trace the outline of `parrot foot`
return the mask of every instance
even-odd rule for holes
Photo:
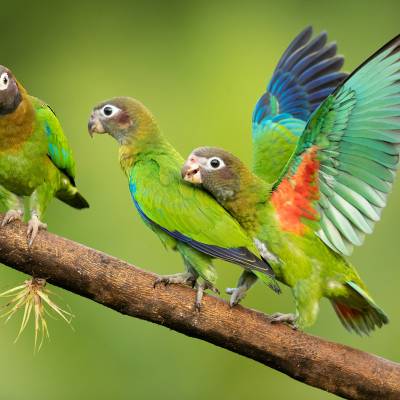
[[[23,216],[23,211],[21,210],[8,210],[2,222],[1,227],[3,227],[12,222],[17,220],[21,221]]]
[[[238,304],[239,304],[241,300],[243,300],[246,295],[247,291],[247,288],[243,286],[238,286],[240,287],[232,288],[226,288],[225,292],[230,295],[231,295],[229,303],[231,307],[233,307]]]
[[[200,313],[202,300],[204,293],[205,290],[210,290],[219,295],[220,293],[218,289],[213,285],[209,282],[201,282],[203,283],[196,282],[195,287],[197,291],[196,294],[195,307],[198,312]]]
[[[180,273],[169,275],[159,276],[154,282],[153,286],[154,288],[158,285],[160,284],[164,284],[164,286],[168,286],[170,284],[182,284],[187,285],[193,287],[195,286],[197,277],[190,272],[183,272],[185,273]]]
[[[290,313],[287,314],[283,313],[275,313],[270,316],[271,318],[271,323],[284,323],[296,330],[298,329],[296,322],[298,318],[298,316],[294,314]]]
[[[41,222],[38,217],[37,215],[33,214],[31,218],[28,223],[27,235],[29,246],[30,247],[31,247],[39,231],[39,230],[43,230],[47,229],[47,224]]]

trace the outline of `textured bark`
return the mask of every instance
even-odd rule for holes
[[[271,324],[265,314],[239,306],[230,308],[226,302],[211,296],[204,296],[202,309],[200,313],[194,309],[194,290],[179,285],[153,288],[155,275],[137,268],[125,262],[93,249],[46,232],[40,233],[31,249],[27,247],[26,226],[19,222],[0,229],[0,262],[30,275],[45,278],[51,283],[90,299],[124,314],[160,324],[192,337],[198,338],[247,357],[280,371],[295,379],[349,399],[400,399],[400,364],[345,346],[327,341],[284,326]]]

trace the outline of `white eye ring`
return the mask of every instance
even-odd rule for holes
[[[207,168],[213,170],[218,170],[226,166],[224,162],[221,158],[217,157],[211,157],[207,162]]]
[[[101,110],[102,115],[107,118],[111,118],[112,117],[120,111],[121,111],[119,108],[113,105],[109,104],[103,106]]]
[[[10,80],[9,76],[7,72],[3,72],[0,77],[0,91],[6,90],[8,88]]]

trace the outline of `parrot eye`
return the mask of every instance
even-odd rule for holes
[[[0,90],[6,90],[8,88],[9,82],[9,76],[7,72],[4,72],[0,77]]]
[[[226,165],[225,164],[222,159],[221,159],[218,157],[214,157],[210,159],[209,158],[207,165],[208,163],[208,167],[214,170],[217,170],[222,168]]]
[[[102,114],[107,118],[109,118],[116,114],[116,113],[120,111],[120,109],[112,105],[105,105],[101,110]]]

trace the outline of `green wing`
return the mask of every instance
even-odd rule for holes
[[[327,43],[327,35],[324,31],[312,39],[312,27],[307,27],[290,44],[282,56],[268,85],[267,90],[256,104],[253,114],[253,171],[260,177],[266,181],[272,183],[279,177],[293,152],[311,114],[328,95],[332,93],[339,83],[343,81],[347,74],[340,71],[344,61],[343,57],[336,55],[337,48],[335,43]]]
[[[344,255],[350,255],[354,245],[361,245],[365,234],[371,233],[375,224],[379,219],[392,186],[399,161],[400,143],[400,35],[391,41],[366,61],[318,108],[309,121],[283,177],[273,196],[279,201],[279,195],[289,188],[297,191],[297,210],[292,210],[292,215],[305,219],[317,221],[317,233],[324,242],[335,251]]]
[[[44,102],[32,96],[31,100],[36,112],[36,117],[47,138],[48,144],[48,155],[57,168],[67,175],[70,179],[72,184],[75,185],[74,181],[75,177],[75,160],[74,162],[72,151],[69,145],[66,137],[62,129],[61,125],[52,109]]]
[[[157,161],[137,162],[130,173],[130,190],[136,207],[145,221],[158,227],[179,241],[183,242],[208,255],[238,264],[248,269],[261,271],[269,275],[273,275],[272,269],[257,255],[259,254],[252,241],[238,223],[210,196],[199,188],[192,186],[181,179],[180,168],[183,163],[166,156],[157,156]],[[164,176],[160,171],[160,162],[163,166]]]

